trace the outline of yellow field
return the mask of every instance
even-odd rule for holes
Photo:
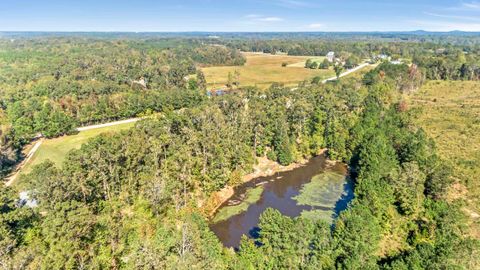
[[[423,127],[428,134],[435,142],[441,157],[451,162],[457,183],[451,192],[453,197],[466,198],[465,212],[472,217],[474,224],[476,237],[480,237],[480,121],[480,82],[466,81],[431,81],[424,85],[412,98],[413,106],[421,108],[421,112],[417,120],[418,124]]]
[[[209,89],[218,88],[224,88],[227,81],[229,72],[233,74],[236,70],[240,73],[239,80],[241,86],[257,86],[263,88],[269,87],[274,82],[282,83],[288,86],[295,86],[300,82],[318,76],[325,78],[331,77],[335,75],[334,70],[308,69],[304,68],[304,64],[307,59],[322,59],[321,57],[301,56],[275,55],[251,53],[243,53],[247,59],[245,66],[231,66],[209,67],[201,69],[205,75]],[[288,67],[282,67],[282,63],[287,63]]]

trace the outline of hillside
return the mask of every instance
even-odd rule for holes
[[[430,81],[421,88],[412,98],[413,106],[420,110],[416,121],[435,142],[440,156],[448,162],[453,170],[453,175],[455,183],[449,193],[450,199],[465,199],[464,211],[470,216],[476,237],[480,238],[480,138],[480,82],[476,81]]]

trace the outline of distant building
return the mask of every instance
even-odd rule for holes
[[[392,64],[397,65],[402,64],[402,61],[398,60],[394,60],[389,62]]]
[[[391,57],[385,54],[381,54],[377,56],[377,59],[384,60],[391,60]]]
[[[333,62],[335,59],[335,53],[332,51],[331,51],[327,53],[326,58],[329,62]]]

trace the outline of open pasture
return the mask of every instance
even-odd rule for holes
[[[247,59],[245,66],[230,66],[208,67],[202,69],[205,75],[209,89],[221,88],[225,88],[228,81],[228,74],[234,74],[236,70],[239,74],[239,80],[240,86],[257,86],[261,88],[268,88],[273,82],[282,83],[287,86],[294,86],[305,80],[309,80],[317,76],[325,79],[326,78],[334,76],[334,71],[331,69],[327,70],[317,69],[310,69],[304,68],[304,64],[307,59],[321,59],[318,57],[302,56],[275,55],[254,53],[243,53]],[[282,66],[285,62],[286,66]]]
[[[81,131],[77,134],[73,135],[68,135],[51,139],[46,139],[40,146],[29,161],[21,171],[24,174],[30,172],[34,166],[42,163],[47,160],[53,161],[56,165],[61,165],[68,152],[74,149],[78,149],[90,139],[103,133],[116,132],[134,127],[135,123],[125,123],[122,124],[83,131]]]

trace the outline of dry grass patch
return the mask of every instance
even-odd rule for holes
[[[411,99],[413,106],[422,109],[416,121],[436,143],[440,156],[452,164],[456,184],[452,186],[449,193],[450,199],[456,199],[461,198],[465,199],[466,207],[470,213],[469,216],[474,216],[480,212],[480,95],[480,82],[472,81],[429,81]],[[475,234],[480,236],[480,223],[478,219],[471,219]],[[466,186],[467,192],[461,187]]]
[[[59,137],[45,140],[22,170],[21,173],[25,174],[30,172],[34,166],[42,163],[47,160],[54,162],[58,167],[63,162],[68,152],[74,149],[78,149],[90,139],[103,133],[116,132],[134,127],[135,123],[125,123],[123,124],[82,131],[77,134]]]
[[[240,72],[239,81],[241,86],[257,86],[263,88],[268,88],[273,82],[282,83],[288,86],[294,86],[305,80],[309,80],[317,76],[325,78],[334,76],[334,70],[307,69],[302,66],[296,66],[301,62],[305,63],[306,60],[313,57],[305,56],[271,55],[270,54],[244,53],[247,60],[245,66],[231,66],[209,67],[201,69],[205,75],[209,89],[218,88],[224,88],[228,81],[228,73],[232,74],[236,71]],[[282,67],[283,62],[288,66]]]

